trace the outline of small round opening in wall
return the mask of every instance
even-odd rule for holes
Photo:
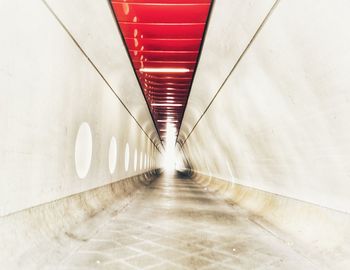
[[[92,155],[92,135],[90,127],[88,123],[84,122],[80,125],[79,130],[76,138],[75,145],[75,166],[77,175],[82,179],[86,177],[89,171],[91,163]]]
[[[127,143],[125,147],[125,164],[124,162],[125,166],[125,171],[127,172],[129,168],[129,160],[130,156],[129,149],[129,144]]]
[[[111,139],[109,149],[109,170],[112,175],[115,172],[117,159],[117,147],[116,138],[113,136]]]
[[[134,171],[138,170],[137,169],[137,156],[138,154],[137,149],[135,149],[134,154]]]
[[[142,150],[140,154],[140,160],[139,162],[140,168],[141,171],[143,169],[142,165],[143,167],[143,155]]]

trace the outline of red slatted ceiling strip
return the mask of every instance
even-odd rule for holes
[[[170,128],[176,135],[180,127],[197,63],[206,24],[212,0],[110,0],[131,59],[131,60],[157,128],[162,139]]]

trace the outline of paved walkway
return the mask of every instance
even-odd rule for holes
[[[250,220],[247,212],[236,206],[231,206],[189,179],[177,178],[171,175],[164,175],[155,181],[137,196],[135,200],[121,213],[114,217],[101,227],[98,234],[81,246],[59,269],[159,269],[163,270],[182,269],[216,269],[220,270],[231,269],[305,269],[310,270],[316,268],[290,247]]]

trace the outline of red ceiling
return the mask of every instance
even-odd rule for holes
[[[166,131],[171,131],[177,134],[180,127],[197,63],[203,37],[212,0],[110,0],[134,68],[148,104],[157,128],[162,140],[165,139]]]

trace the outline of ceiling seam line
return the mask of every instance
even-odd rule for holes
[[[215,94],[202,114],[193,127],[188,135],[182,143],[178,141],[177,141],[181,146],[182,149],[183,147],[189,138],[210,107],[230,77],[236,69],[239,64],[249,49],[252,45],[258,35],[270,17],[275,9],[276,9],[281,0],[276,0],[267,14],[264,18],[262,22],[259,26],[247,45],[241,54],[225,79]],[[180,129],[179,133],[179,135],[181,131]]]
[[[125,104],[113,89],[113,88],[97,67],[93,62],[74,37],[70,32],[63,22],[59,19],[57,15],[52,9],[46,1],[47,0],[41,0],[46,7],[56,20],[61,26],[81,52],[99,75],[102,79],[107,85],[110,90],[122,105],[128,113],[136,123],[142,131],[155,147],[160,152],[157,145],[156,144],[149,136],[140,124],[136,119],[135,117],[127,107]]]
[[[196,75],[196,71],[197,71],[202,54],[205,40],[207,36],[207,32],[209,28],[209,25],[214,7],[216,3],[216,0],[212,0],[211,3],[207,16],[204,30],[202,34],[202,38],[201,42],[196,59],[196,62],[189,89],[187,97],[185,102],[185,106],[180,119],[180,124],[176,138],[175,143],[175,147],[178,140],[181,130],[183,123],[184,118],[188,103],[190,98],[191,92]]]

